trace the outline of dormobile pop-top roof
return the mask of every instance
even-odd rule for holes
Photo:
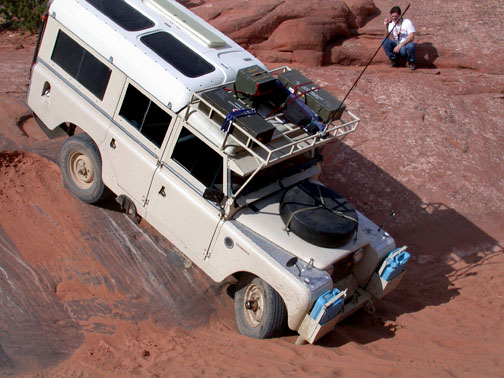
[[[192,93],[234,80],[239,69],[256,64],[265,67],[261,62],[232,40],[178,3],[172,0],[53,0],[49,10],[49,14],[145,89],[177,113],[188,104]],[[130,14],[118,15],[127,22],[146,27],[140,30],[126,30],[98,9],[112,9],[115,13],[119,9],[132,10]],[[180,47],[175,52],[175,59],[181,59],[180,65],[186,65],[187,71],[181,66],[177,69],[165,60],[167,55],[171,55],[174,47],[170,40]],[[184,51],[190,55],[189,61],[196,57],[203,67],[201,77],[187,62],[189,58],[176,54]],[[136,22],[131,17],[146,18],[152,22]],[[157,45],[158,53],[153,51],[153,45]]]

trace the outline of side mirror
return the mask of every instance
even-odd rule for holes
[[[297,257],[293,257],[287,261],[286,266],[289,267],[296,266],[296,269],[297,267],[299,273],[299,277],[301,277],[302,270],[301,272],[301,270],[297,264],[298,263],[298,259]]]
[[[211,201],[216,203],[220,205],[224,198],[224,193],[217,189],[208,187],[209,188],[206,188],[203,194],[203,198]]]
[[[286,265],[287,267],[291,267],[297,264],[298,260],[298,258],[297,257],[293,257],[287,261]]]

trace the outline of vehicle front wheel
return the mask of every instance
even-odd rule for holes
[[[71,137],[64,142],[60,152],[60,167],[62,174],[64,184],[74,195],[83,201],[89,203],[94,203],[99,201],[104,196],[105,188],[102,179],[102,174],[101,169],[102,163],[100,153],[94,141],[86,134],[79,134]]]
[[[279,294],[268,284],[260,278],[252,275],[244,275],[240,278],[235,296],[235,316],[238,329],[241,334],[255,338],[261,339],[281,336],[285,328],[287,317],[287,313],[285,305]]]

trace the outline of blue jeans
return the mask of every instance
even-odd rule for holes
[[[414,42],[410,42],[405,45],[401,47],[399,54],[400,56],[407,57],[408,62],[415,62],[416,46]],[[383,48],[385,52],[390,60],[394,60],[397,58],[397,54],[392,51],[397,46],[397,42],[390,39],[384,39],[383,44]]]

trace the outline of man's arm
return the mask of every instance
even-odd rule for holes
[[[393,49],[394,53],[399,53],[400,49],[408,43],[413,42],[414,40],[415,32],[410,32],[406,40],[399,44]]]
[[[391,21],[389,18],[387,18],[384,20],[385,30],[384,38],[387,38],[389,32],[388,27],[388,26]]]

